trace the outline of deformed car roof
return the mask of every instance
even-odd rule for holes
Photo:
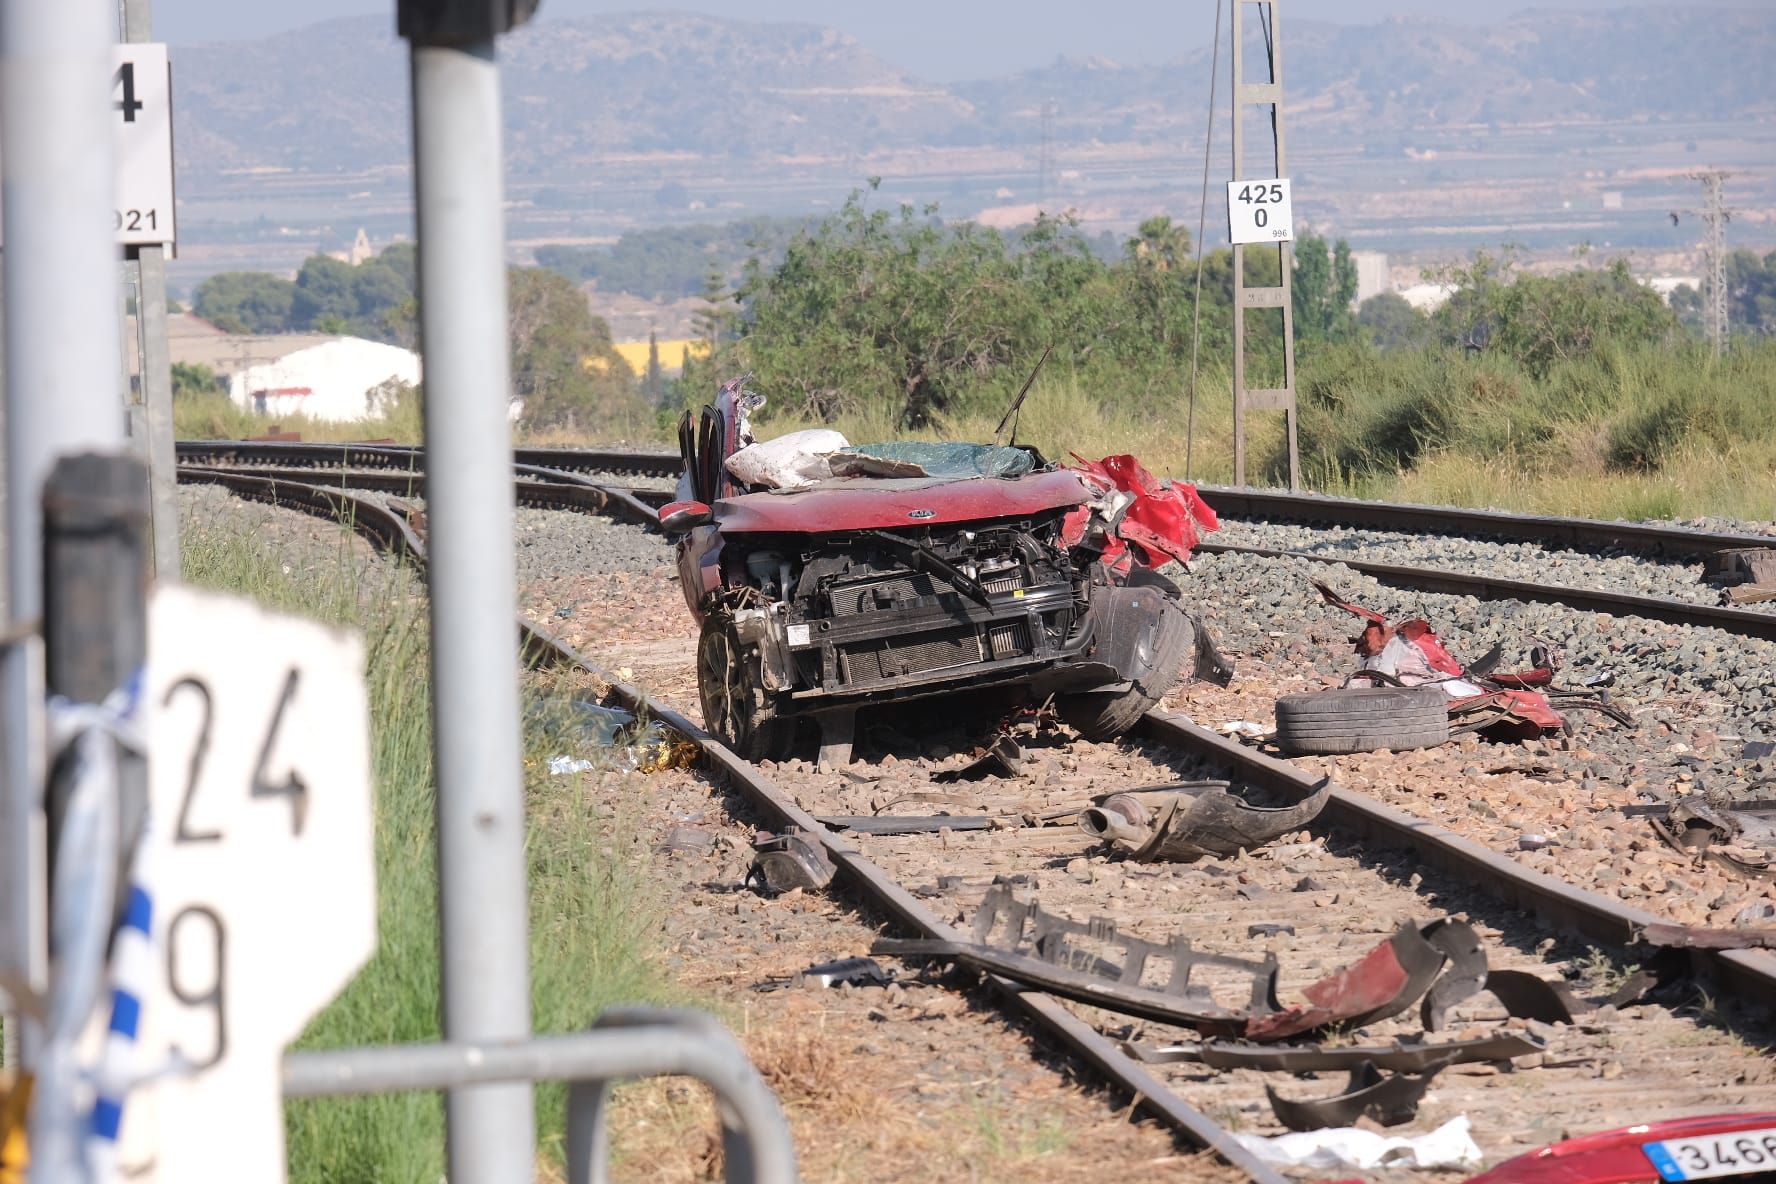
[[[1085,504],[1095,493],[1077,472],[1061,469],[1011,479],[873,478],[835,479],[806,490],[750,493],[716,501],[714,519],[723,533],[816,533],[854,530],[907,528],[1017,517]]]

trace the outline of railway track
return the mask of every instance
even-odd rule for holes
[[[1770,546],[1772,536],[1741,532],[1702,531],[1688,528],[1375,501],[1274,490],[1204,485],[1198,488],[1223,516],[1241,520],[1268,520],[1316,525],[1336,525],[1418,533],[1456,534],[1544,543],[1577,550],[1618,550],[1683,559],[1705,558],[1725,548]],[[214,467],[241,464],[337,467],[358,456],[378,468],[390,463],[423,468],[423,449],[411,445],[233,441],[180,441],[177,446],[179,461]],[[676,453],[643,450],[516,448],[516,462],[578,473],[599,472],[658,478],[675,478],[682,467]]]
[[[847,885],[874,908],[927,941],[965,940],[950,920],[978,905],[996,874],[1026,885],[1046,906],[1072,916],[1111,915],[1128,930],[1158,941],[1182,923],[1199,948],[1249,952],[1254,919],[1276,928],[1267,943],[1290,970],[1286,990],[1353,959],[1400,920],[1462,909],[1491,941],[1494,963],[1552,978],[1575,973],[1582,955],[1595,970],[1600,950],[1622,968],[1649,951],[1639,937],[1658,917],[1542,874],[1437,826],[1358,794],[1337,790],[1314,829],[1318,841],[1239,861],[1230,875],[1176,866],[1150,871],[1102,859],[1077,829],[998,829],[915,836],[833,834],[813,816],[860,812],[834,779],[793,763],[770,774],[728,753],[670,705],[619,679],[544,630],[526,621],[527,652],[534,663],[574,666],[605,682],[625,703],[663,719],[699,743],[712,770],[775,827],[795,826],[818,839]],[[1443,1077],[1426,1111],[1460,1110],[1498,1137],[1488,1147],[1516,1152],[1560,1136],[1551,1121],[1601,1127],[1682,1110],[1776,1104],[1763,1058],[1729,1034],[1656,1007],[1620,1012],[1608,1025],[1560,1026],[1538,1069]],[[1281,1179],[1233,1141],[1228,1128],[1260,1125],[1266,1075],[1249,1069],[1208,1075],[1198,1065],[1139,1063],[1100,1030],[1162,1043],[1169,1031],[1128,1028],[1127,1018],[1070,1004],[988,974],[995,992],[1095,1072],[1197,1145],[1210,1147],[1255,1181]],[[1097,792],[1142,777],[1221,776],[1288,800],[1308,792],[1311,776],[1164,714],[1151,714],[1131,754],[1086,753],[1109,764],[1082,777]],[[191,468],[190,479],[220,483],[246,496],[351,521],[381,546],[423,561],[423,543],[408,518],[337,488],[300,482],[287,472],[234,473]],[[1763,1005],[1776,1001],[1776,959],[1760,951],[1688,951],[1694,970],[1735,999]],[[658,494],[616,491],[582,479],[534,477],[540,506],[645,519]],[[1023,806],[1051,804],[1054,792],[1078,797],[1081,765],[1056,752],[1054,783]],[[938,763],[914,750],[898,763],[894,789],[919,784],[931,794]],[[950,812],[1008,811],[1004,795],[970,787],[948,790]],[[380,486],[357,486],[361,474],[341,475],[342,484],[411,495],[411,477],[384,471]],[[1333,1090],[1285,1080],[1283,1092],[1299,1097]],[[1581,937],[1589,948],[1551,940],[1557,934]]]
[[[1728,550],[1771,546],[1772,536],[1372,502],[1279,492],[1205,487],[1205,495],[1223,516],[1234,521],[1249,519],[1501,539],[1583,550],[1696,561]],[[1641,617],[1688,627],[1715,628],[1740,635],[1776,641],[1776,612],[1576,586],[1553,580],[1510,579],[1490,573],[1372,561],[1362,557],[1360,546],[1329,554],[1307,548],[1265,547],[1209,540],[1198,548],[1204,553],[1298,558],[1319,564],[1341,564],[1393,586],[1491,601],[1511,600],[1564,605],[1582,611]],[[219,471],[242,467],[290,481],[327,469],[345,487],[421,493],[423,450],[412,446],[209,441],[183,441],[178,446],[181,467]],[[597,509],[593,487],[624,503],[626,520],[637,521],[670,498],[662,489],[588,479],[589,472],[663,480],[678,473],[677,456],[659,453],[532,448],[514,453],[520,503],[550,509]]]

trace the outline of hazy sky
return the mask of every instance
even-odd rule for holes
[[[840,28],[891,62],[937,82],[984,77],[1046,63],[1058,54],[1102,56],[1128,62],[1160,61],[1207,43],[1213,27],[1215,0],[1018,0],[867,0],[704,0],[700,2],[648,3],[644,0],[541,0],[538,21],[635,10],[691,10],[739,19],[807,21]],[[307,0],[300,4],[269,4],[259,0],[152,0],[155,36],[175,44],[249,38],[341,15],[386,14],[392,27],[394,0]],[[1647,4],[1654,0],[1495,0],[1483,5],[1452,5],[1446,0],[1288,0],[1284,16],[1362,24],[1398,14],[1484,20],[1486,12],[1510,12],[1522,8],[1597,8]]]

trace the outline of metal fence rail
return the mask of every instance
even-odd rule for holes
[[[454,1088],[494,1083],[564,1081],[571,1084],[566,1107],[569,1184],[604,1184],[609,1178],[608,1120],[611,1084],[617,1080],[666,1075],[690,1075],[713,1089],[722,1126],[724,1178],[732,1184],[792,1184],[798,1178],[789,1127],[775,1097],[738,1044],[718,1023],[704,1013],[672,1009],[630,1008],[607,1011],[593,1031],[576,1035],[536,1037],[516,1043],[445,1043],[288,1054],[283,1073],[286,1099]]]

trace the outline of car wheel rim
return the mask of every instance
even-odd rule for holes
[[[700,682],[706,697],[704,705],[706,722],[710,730],[737,747],[744,742],[746,712],[742,709],[748,694],[732,642],[725,632],[713,632],[707,636]]]

